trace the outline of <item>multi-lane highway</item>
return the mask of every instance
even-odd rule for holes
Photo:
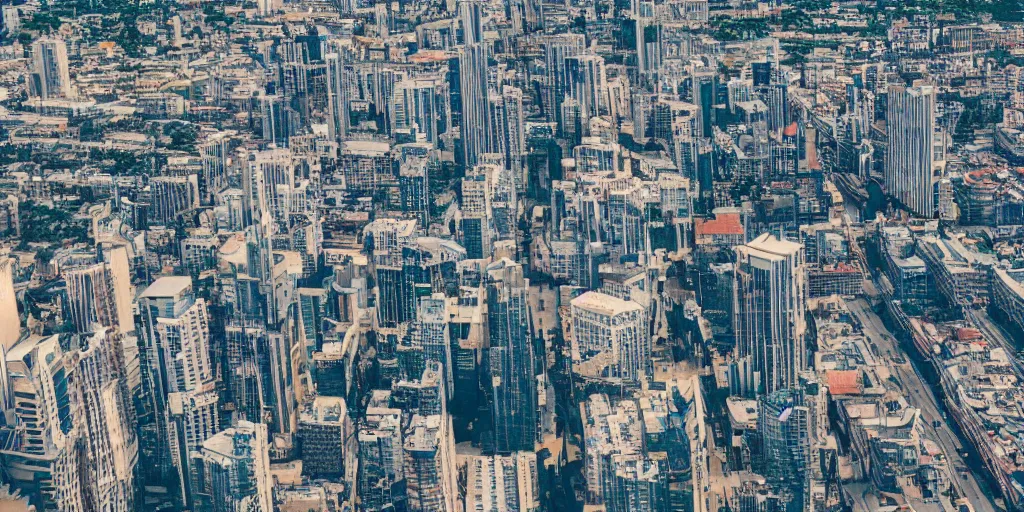
[[[935,441],[944,452],[949,463],[953,484],[961,495],[967,498],[977,512],[994,512],[998,510],[992,500],[983,490],[982,483],[978,481],[978,476],[969,471],[964,472],[959,469],[968,467],[963,458],[961,444],[950,428],[948,419],[944,418],[937,398],[931,386],[927,384],[902,350],[878,316],[862,298],[848,303],[851,311],[860,321],[865,335],[875,346],[879,356],[886,360],[886,365],[903,386],[903,391],[909,403],[921,410],[921,418],[926,436]],[[937,428],[934,422],[938,422]]]

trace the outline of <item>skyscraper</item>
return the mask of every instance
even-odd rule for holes
[[[489,100],[488,69],[489,49],[483,38],[482,16],[484,3],[479,0],[461,0],[459,6],[465,44],[460,57],[459,72],[462,108],[461,129],[466,167],[478,164],[480,153],[496,152],[496,138],[489,114]]]
[[[571,97],[577,101],[580,107],[581,127],[588,132],[589,120],[607,110],[607,90],[604,58],[597,55],[578,55],[566,58],[565,64],[568,83],[567,96]]]
[[[73,325],[77,333],[90,332],[96,327],[112,328],[117,326],[117,308],[113,291],[112,280],[106,265],[100,262],[68,269],[64,273],[68,303],[68,312],[66,316]]]
[[[566,58],[582,53],[585,48],[585,36],[581,34],[558,34],[543,37],[545,72],[543,87],[542,102],[545,115],[551,121],[561,123],[561,104],[566,95],[568,80],[568,73],[566,67]]]
[[[299,441],[301,457],[303,461],[303,472],[315,478],[339,478],[346,482],[355,480],[356,472],[356,450],[354,428],[344,399],[339,397],[327,397],[321,396],[316,398],[299,414],[297,435]]]
[[[446,394],[450,394],[454,386],[452,362],[450,351],[451,342],[449,337],[448,318],[446,306],[447,302],[442,293],[433,296],[420,298],[416,310],[417,318],[414,326],[416,343],[423,351],[425,361],[434,361],[440,364],[442,375],[439,375]]]
[[[404,441],[404,470],[407,483],[408,509],[429,512],[456,512],[458,491],[457,487],[454,442],[451,431],[450,419],[446,414],[425,416],[415,415],[412,420]]]
[[[339,141],[347,137],[349,125],[349,102],[348,85],[351,79],[350,75],[347,70],[344,49],[339,47],[338,51],[329,53],[325,56],[328,94],[328,125],[330,137],[334,140]]]
[[[807,473],[811,455],[811,444],[813,436],[811,417],[812,413],[805,403],[802,391],[795,389],[781,389],[760,397],[757,421],[757,431],[760,448],[754,468],[774,484],[783,484],[786,489],[797,495],[798,503],[802,503],[801,495],[806,487]]]
[[[523,277],[523,267],[505,258],[489,265],[487,269],[488,276],[487,295],[490,348],[488,352],[492,391],[492,417],[495,439],[495,452],[506,454],[518,451],[533,451],[538,429],[537,422],[538,399],[531,317],[528,298],[529,292],[529,281]]]
[[[402,411],[398,409],[372,406],[367,408],[364,420],[358,434],[360,461],[357,491],[364,511],[376,512],[392,507],[397,509],[403,505],[405,500],[404,479],[404,458],[402,428]]]
[[[191,277],[160,277],[140,295],[138,308],[141,321],[139,328],[143,341],[141,363],[143,390],[139,419],[141,432],[140,451],[149,462],[144,471],[150,480],[164,482],[176,475],[180,479],[182,501],[191,498],[186,489],[189,482],[187,465],[191,452],[217,431],[217,395],[213,388],[213,370],[209,358],[209,330],[205,300],[195,298]]]
[[[651,345],[644,308],[638,304],[599,292],[589,291],[571,300],[572,330],[573,337],[572,354],[574,371],[586,377],[604,379],[617,383],[636,384],[646,378],[651,362]]]
[[[67,98],[72,95],[71,82],[66,44],[62,39],[46,37],[35,41],[32,46],[32,72],[29,76],[29,89],[31,95],[42,99],[61,98]]]
[[[193,490],[197,511],[210,512],[233,512],[237,511],[270,512],[274,511],[273,494],[274,482],[270,472],[269,447],[267,428],[264,424],[241,421],[235,427],[227,429],[204,441],[200,450],[193,455],[193,465],[195,469]]]
[[[798,374],[807,367],[807,357],[804,345],[806,330],[806,293],[803,246],[797,243],[778,239],[766,233],[746,244],[736,247],[737,261],[735,272],[734,301],[734,326],[739,357],[751,357],[755,383],[760,387],[756,392],[766,394],[796,386]]]
[[[138,441],[134,408],[129,391],[121,349],[120,333],[102,329],[85,338],[78,353],[75,379],[79,386],[81,405],[78,423],[84,449],[81,455],[85,460],[82,467],[88,469],[82,473],[85,500],[88,509],[115,512],[129,512],[134,510],[136,489],[135,468],[138,461]]]
[[[930,218],[936,213],[933,189],[935,167],[934,163],[936,91],[933,86],[908,87],[897,85],[889,87],[887,118],[888,148],[885,160],[885,185],[888,193],[918,215]]]

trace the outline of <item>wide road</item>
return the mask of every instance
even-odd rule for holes
[[[970,471],[962,472],[957,468],[969,468],[963,459],[961,445],[948,424],[948,420],[943,417],[940,406],[931,386],[926,383],[878,316],[863,299],[848,302],[851,312],[861,321],[866,338],[875,345],[880,356],[903,386],[903,392],[909,403],[921,410],[921,420],[926,436],[939,444],[950,464],[951,479],[961,495],[967,498],[977,512],[994,512],[998,510],[990,497],[984,493],[977,475]],[[935,427],[932,421],[939,421],[939,427]]]

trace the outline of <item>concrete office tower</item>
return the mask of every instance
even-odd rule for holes
[[[506,455],[518,451],[533,452],[538,432],[538,398],[532,325],[529,302],[529,280],[524,278],[522,266],[506,258],[487,266],[487,312],[490,347],[488,353],[492,395],[491,402],[495,452]]]
[[[68,304],[68,312],[67,317],[78,333],[91,332],[97,327],[108,328],[114,328],[118,326],[118,314],[114,289],[111,276],[106,264],[101,262],[92,264],[78,266],[65,271],[64,275]]]
[[[151,225],[175,226],[179,216],[199,207],[200,201],[199,176],[194,174],[182,176],[159,176],[149,179],[150,197],[150,210],[149,221]]]
[[[469,167],[477,164],[481,153],[497,152],[494,128],[488,115],[490,92],[488,84],[488,69],[489,47],[484,41],[483,20],[483,8],[485,3],[479,0],[460,0],[459,5],[460,19],[463,27],[464,47],[460,55],[459,66],[459,73],[462,108],[462,113],[460,130],[465,154],[465,165]]]
[[[499,455],[489,456],[469,456],[467,462],[468,470],[466,492],[466,510],[480,512],[534,512],[540,509],[540,500],[537,467],[537,454],[531,452],[519,452],[506,456]]]
[[[488,60],[488,48],[483,42],[465,45],[460,56],[459,72],[462,106],[462,112],[460,132],[462,137],[465,155],[465,165],[469,167],[478,164],[480,154],[494,152],[496,144],[494,129],[489,115]]]
[[[369,512],[377,512],[393,508],[401,510],[406,498],[405,488],[404,459],[402,425],[402,413],[400,409],[369,406],[366,411],[364,420],[358,434],[360,468],[358,473],[357,490],[363,509]]]
[[[562,120],[560,114],[562,101],[567,95],[568,73],[566,67],[566,58],[580,54],[586,49],[585,36],[581,34],[559,34],[542,36],[544,55],[545,73],[542,92],[542,102],[545,115],[549,121],[556,122],[561,126]]]
[[[314,478],[340,479],[346,482],[355,481],[357,460],[354,428],[344,398],[320,396],[316,398],[300,412],[298,422],[298,440],[304,473]]]
[[[936,89],[932,86],[908,87],[898,85],[889,87],[887,118],[888,148],[885,161],[885,185],[888,193],[897,199],[916,214],[928,218],[934,217],[935,207],[933,187],[936,169],[934,156],[935,132]]]
[[[70,77],[66,43],[58,38],[44,37],[32,43],[32,71],[28,78],[30,95],[41,99],[68,98],[72,96],[72,83]]]
[[[140,399],[139,421],[141,434],[140,451],[149,464],[141,468],[148,482],[165,482],[177,472],[186,476],[189,472],[180,467],[180,462],[188,460],[188,450],[182,456],[179,439],[191,439],[190,447],[195,448],[217,429],[216,414],[217,395],[212,390],[212,370],[209,360],[209,336],[205,301],[195,298],[190,277],[171,276],[158,278],[137,298],[140,321],[138,328],[142,337],[141,368],[143,395]],[[175,427],[173,418],[185,420],[180,428]],[[174,412],[168,405],[174,395]],[[188,481],[181,480],[182,489]],[[182,490],[182,498],[189,496]]]
[[[15,262],[12,258],[4,257],[0,262],[0,325],[6,326],[0,332],[0,346],[7,350],[14,346],[21,337],[21,320],[18,312],[17,299],[13,283],[13,275]]]
[[[807,368],[807,355],[804,347],[806,330],[806,291],[803,246],[797,243],[778,239],[769,234],[763,234],[745,245],[736,246],[737,261],[735,269],[734,304],[734,329],[739,357],[751,358],[756,394],[768,394],[777,390],[791,388],[796,385],[799,373]]]
[[[769,482],[782,485],[799,496],[806,487],[808,467],[811,456],[811,444],[814,438],[811,409],[806,405],[802,390],[782,389],[760,397],[757,424],[757,432],[761,445],[756,462],[756,470],[767,478]],[[798,502],[804,501],[798,497]]]
[[[0,453],[0,463],[7,482],[40,511],[49,510],[78,512],[86,510],[83,495],[79,450],[76,446],[79,434],[74,421],[73,382],[67,370],[68,359],[60,346],[59,336],[46,337],[30,336],[20,342],[7,352],[4,371],[5,379],[0,385],[5,397],[4,407],[8,413],[7,422],[0,430],[6,442]]]
[[[353,140],[343,142],[339,161],[339,165],[347,189],[357,193],[371,194],[381,186],[395,184],[398,160],[387,142]]]
[[[433,145],[437,146],[441,135],[446,132],[450,123],[448,109],[449,86],[443,75],[438,74],[403,80],[394,86],[392,116],[392,129],[414,129]]]
[[[439,293],[428,297],[421,297],[416,308],[416,318],[414,336],[417,345],[422,348],[424,360],[438,362],[441,366],[441,377],[446,395],[450,396],[451,391],[454,387],[452,361],[450,350],[451,343],[449,333],[447,306],[447,300],[443,294]]]
[[[115,512],[129,512],[135,509],[135,467],[138,460],[138,445],[136,417],[128,386],[122,353],[121,334],[101,329],[86,339],[78,353],[75,379],[77,383],[81,402],[79,424],[83,449],[81,455],[84,459],[82,479],[85,490],[83,494],[88,509]]]
[[[412,420],[404,441],[404,467],[408,502],[407,509],[425,512],[456,512],[459,492],[456,479],[457,473],[455,457],[454,440],[451,430],[450,419],[447,415],[435,415],[425,416],[415,415]]]
[[[198,452],[206,440],[214,436],[220,429],[218,406],[218,395],[212,383],[197,391],[177,393],[170,393],[167,397],[167,442],[169,446],[171,467],[176,470],[176,476],[179,487],[176,491],[181,493],[181,502],[192,507],[194,495],[192,489],[195,480],[191,478],[194,469],[192,455]],[[163,480],[163,485],[174,481],[172,475],[171,480]]]
[[[637,385],[649,375],[651,349],[644,308],[635,302],[624,300],[598,292],[590,291],[571,300],[573,370],[580,375],[589,378],[630,385]]]
[[[354,80],[347,69],[345,53],[343,48],[337,48],[337,51],[329,53],[325,56],[328,94],[328,125],[329,135],[332,140],[339,141],[347,138],[349,125],[349,98],[348,85]]]
[[[274,512],[273,493],[274,482],[270,470],[269,445],[266,425],[243,421],[234,427],[225,430],[203,442],[201,449],[193,455],[193,465],[196,469],[193,490],[197,510],[215,512],[249,511],[254,512]]]
[[[491,256],[492,242],[495,237],[494,232],[492,205],[493,188],[491,183],[492,175],[488,167],[481,166],[473,168],[462,181],[462,202],[461,206],[462,218],[459,226],[460,242],[466,249],[468,259],[482,259]]]
[[[494,93],[491,97],[490,109],[491,121],[496,131],[497,147],[503,155],[505,168],[509,170],[515,192],[520,193],[525,193],[526,181],[525,169],[526,148],[525,133],[525,121],[523,111],[523,92],[518,88],[504,85],[500,95]]]
[[[231,136],[228,132],[218,131],[206,137],[205,141],[199,145],[198,149],[202,159],[203,173],[200,182],[200,192],[202,204],[207,205],[215,204],[217,195],[227,186],[228,163],[230,156],[230,146]]]
[[[589,120],[607,111],[607,88],[604,58],[596,55],[576,55],[566,59],[565,63],[568,86],[567,96],[576,100],[580,107],[580,120],[585,134],[589,134]]]

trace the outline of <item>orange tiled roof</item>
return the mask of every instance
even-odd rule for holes
[[[829,388],[829,392],[833,395],[859,395],[863,392],[860,372],[856,370],[830,370],[826,372],[826,378]]]
[[[715,219],[711,220],[699,218],[695,220],[695,231],[697,236],[720,235],[743,235],[743,227],[738,213],[725,213],[717,215]]]

